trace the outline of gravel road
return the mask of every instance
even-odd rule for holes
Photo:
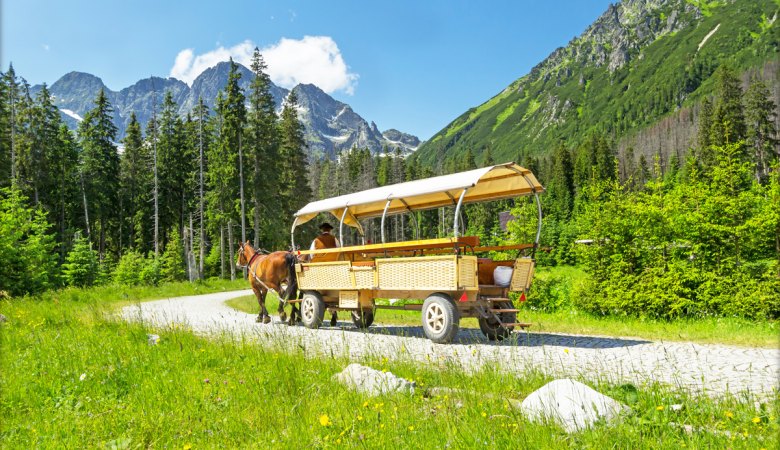
[[[232,333],[255,339],[264,345],[273,345],[284,348],[302,348],[310,355],[348,355],[350,359],[360,362],[365,356],[383,356],[391,359],[403,358],[428,364],[472,370],[484,365],[501,366],[518,374],[534,368],[556,377],[581,377],[585,379],[605,379],[614,383],[632,383],[640,385],[655,382],[667,384],[693,393],[717,396],[728,393],[746,393],[757,398],[766,398],[776,394],[780,388],[780,349],[751,348],[682,342],[656,342],[635,338],[622,338],[544,333],[516,332],[511,339],[498,343],[490,342],[476,329],[462,329],[451,345],[434,344],[424,337],[420,327],[381,326],[381,310],[377,315],[378,322],[366,332],[357,330],[350,322],[340,321],[337,327],[324,326],[316,331],[300,326],[291,327],[278,323],[264,325],[255,322],[256,316],[234,310],[224,304],[225,300],[252,294],[246,290],[152,301],[125,307],[121,313],[127,320],[140,320],[157,325],[184,324],[199,333]]]

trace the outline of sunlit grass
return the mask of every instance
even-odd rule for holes
[[[778,396],[756,407],[752,398],[696,398],[658,386],[615,386],[598,379],[580,378],[583,382],[628,404],[631,412],[613,425],[597,424],[594,428],[569,436],[554,425],[531,423],[511,405],[508,399],[521,400],[551,379],[533,370],[519,374],[488,368],[467,375],[453,366],[426,365],[401,358],[391,360],[380,354],[365,356],[359,362],[416,381],[415,395],[385,395],[373,398],[351,392],[331,378],[350,362],[345,353],[311,358],[304,346],[286,345],[293,353],[284,353],[272,341],[262,346],[248,336],[197,337],[180,325],[153,329],[144,324],[120,322],[95,305],[122,300],[87,296],[83,299],[0,302],[0,310],[9,320],[0,326],[0,416],[0,440],[5,448],[259,448],[349,447],[354,448],[475,448],[616,448],[778,448]],[[448,394],[434,393],[428,389],[439,386],[457,390]],[[161,336],[158,345],[148,344],[149,332]],[[672,411],[671,404],[682,404],[681,411]],[[696,431],[687,434],[685,424]]]

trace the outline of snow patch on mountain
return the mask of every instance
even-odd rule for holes
[[[78,114],[75,112],[69,109],[60,109],[60,111],[72,118],[80,122],[83,121],[83,117]]]

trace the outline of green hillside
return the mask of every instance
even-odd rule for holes
[[[612,6],[581,35],[553,53],[528,74],[518,79],[500,93],[481,105],[467,111],[421,146],[416,155],[424,166],[440,166],[450,159],[460,159],[469,148],[480,162],[480,155],[488,148],[495,161],[521,160],[530,155],[550,154],[560,139],[575,145],[595,129],[616,138],[651,125],[664,116],[694,103],[712,92],[712,75],[718,66],[727,63],[740,72],[777,60],[780,37],[777,22],[780,0],[693,1],[673,0],[650,1],[628,1]],[[769,81],[777,86],[778,78],[776,73]]]

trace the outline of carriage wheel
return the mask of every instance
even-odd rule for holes
[[[497,340],[499,341],[504,339],[510,335],[514,327],[503,327],[494,317],[486,318],[479,317],[478,321],[480,329],[487,338],[492,341]],[[516,313],[512,312],[504,312],[498,314],[501,322],[506,323],[516,323]],[[492,305],[498,309],[513,309],[513,306],[511,302],[497,302]]]
[[[432,341],[436,343],[448,343],[452,341],[458,332],[459,324],[459,313],[453,301],[449,295],[441,293],[436,293],[429,296],[425,301],[422,308],[422,324],[425,335]]]
[[[305,293],[301,302],[301,316],[302,322],[307,328],[314,329],[318,328],[322,324],[326,307],[321,295],[315,291],[309,291]]]
[[[362,309],[358,311],[353,311],[351,314],[353,323],[357,328],[361,329],[365,329],[369,327],[373,323],[374,319],[374,311],[369,309]]]

